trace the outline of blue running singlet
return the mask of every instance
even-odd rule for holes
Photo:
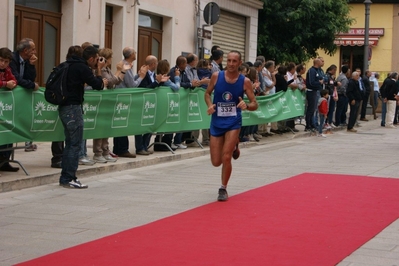
[[[218,75],[218,79],[215,85],[214,90],[214,95],[213,102],[216,106],[216,111],[212,114],[210,130],[210,134],[217,137],[224,135],[228,131],[234,130],[239,128],[242,126],[242,122],[241,109],[236,107],[239,102],[239,97],[243,98],[244,92],[244,83],[245,77],[240,74],[237,80],[234,84],[227,83],[225,79],[225,72],[221,71]]]

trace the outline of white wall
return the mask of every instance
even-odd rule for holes
[[[62,0],[61,34],[61,44],[60,59],[63,60],[69,46],[74,45],[79,45],[86,41],[103,46],[104,42],[105,20],[105,8],[106,4],[114,6],[113,45],[115,59],[121,56],[122,49],[128,45],[137,48],[138,24],[138,12],[142,11],[163,17],[163,58],[174,62],[177,56],[184,52],[196,52],[197,19],[195,12],[195,0],[140,0],[140,5],[133,6],[135,0]],[[258,10],[231,0],[212,0],[218,3],[221,9],[243,15],[247,18],[247,49],[245,57],[252,61],[255,59],[257,46],[257,24]],[[0,5],[0,10],[6,10],[6,16],[0,16],[0,36],[6,36],[0,39],[0,46],[13,47],[14,33],[14,0],[1,0]],[[205,23],[202,17],[202,10],[210,0],[199,0],[201,5],[201,25]],[[210,48],[213,44],[208,40],[205,46]],[[91,1],[91,7],[88,6]]]
[[[1,1],[0,2],[0,10],[2,11],[2,15],[0,15],[0,36],[2,36],[0,39],[0,47],[7,47],[11,50],[13,50],[14,43],[14,11],[15,1],[13,0],[9,0],[5,1],[3,0]]]

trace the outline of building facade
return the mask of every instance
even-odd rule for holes
[[[372,71],[381,73],[381,80],[386,77],[387,73],[394,71],[399,71],[399,5],[398,1],[384,1],[372,0],[370,7],[369,40],[369,48],[366,52],[369,59],[368,68]],[[349,32],[339,34],[336,38],[335,42],[338,47],[337,52],[332,56],[327,55],[320,51],[320,56],[324,57],[326,63],[325,68],[332,64],[339,66],[344,65],[348,65],[353,71],[356,67],[363,69],[364,52],[365,6],[362,1],[351,1],[351,11],[350,15],[355,21]]]
[[[253,61],[256,57],[257,43],[258,10],[262,8],[264,2],[257,0],[212,0],[219,6],[220,14],[218,22],[211,26],[207,26],[202,13],[210,0],[63,0],[3,0],[0,4],[0,10],[6,10],[6,15],[0,16],[0,33],[3,37],[0,41],[0,47],[7,47],[14,50],[16,44],[21,38],[28,37],[35,41],[39,60],[37,61],[38,81],[42,86],[53,66],[64,60],[68,47],[72,45],[79,45],[85,42],[90,42],[99,47],[107,47],[113,49],[115,62],[122,58],[122,49],[127,46],[132,46],[138,51],[137,65],[142,65],[147,55],[152,54],[161,59],[166,59],[173,65],[178,55],[189,53],[208,54],[212,45],[219,45],[223,50],[228,51],[233,49],[241,51],[245,60]]]

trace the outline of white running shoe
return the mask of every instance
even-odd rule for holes
[[[94,156],[93,159],[96,163],[107,163],[107,160],[102,156]]]
[[[92,160],[91,160],[87,157],[83,157],[79,159],[79,165],[94,165],[96,162]]]
[[[187,146],[182,144],[176,144],[174,145],[178,148],[176,149],[187,149]]]
[[[108,155],[103,156],[104,159],[108,162],[116,162],[117,160],[117,158],[115,158],[108,154]]]

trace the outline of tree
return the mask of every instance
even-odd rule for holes
[[[347,0],[263,0],[264,4],[264,9],[259,11],[258,42],[258,53],[263,55],[268,59],[272,59],[279,63],[292,62],[301,63],[317,56],[317,49],[323,49],[328,55],[332,55],[336,51],[337,47],[334,43],[335,37],[339,32],[347,32],[354,19],[349,17],[350,7]]]

